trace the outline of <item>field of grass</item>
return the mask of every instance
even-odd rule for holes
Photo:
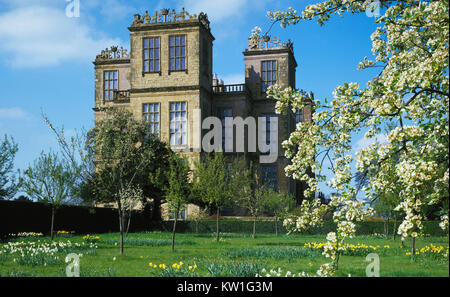
[[[64,261],[67,254],[72,253],[82,254],[80,261],[80,275],[88,277],[119,276],[254,276],[263,269],[269,270],[281,268],[283,277],[286,272],[315,274],[321,264],[329,262],[321,253],[320,243],[326,242],[325,235],[302,235],[298,234],[284,235],[260,234],[254,239],[245,234],[221,234],[221,240],[216,242],[213,234],[177,234],[175,252],[171,252],[171,234],[166,232],[130,233],[125,244],[125,255],[119,256],[118,233],[96,234],[99,239],[92,239],[95,243],[89,243],[84,240],[82,235],[57,236],[55,240],[58,244],[50,244],[50,239],[46,237],[22,237],[0,243],[0,276],[8,277],[15,276],[65,276],[67,263]],[[378,236],[359,236],[348,241],[347,250],[341,259],[337,276],[366,276],[366,266],[370,263],[365,260],[367,253],[378,253],[380,261],[380,273],[381,277],[416,276],[449,276],[448,237],[424,237],[416,241],[418,255],[413,259],[409,256],[410,242],[405,242],[405,246],[401,249],[399,238],[395,241]],[[52,255],[51,248],[57,246]]]

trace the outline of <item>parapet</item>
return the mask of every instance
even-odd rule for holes
[[[142,29],[151,26],[157,26],[165,24],[175,24],[192,23],[196,23],[200,22],[205,28],[205,29],[210,30],[210,23],[206,14],[202,12],[197,16],[197,14],[190,15],[183,7],[181,13],[176,13],[175,9],[170,10],[168,9],[162,9],[158,12],[157,10],[153,15],[149,15],[147,10],[144,15],[136,14],[135,13],[133,22],[130,28],[131,31],[136,30]]]

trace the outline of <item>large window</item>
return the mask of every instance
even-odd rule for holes
[[[105,71],[104,74],[104,99],[105,101],[109,101],[114,100],[114,91],[118,91],[118,71]]]
[[[169,36],[169,57],[170,71],[181,71],[186,70],[186,35],[180,35],[178,36]]]
[[[150,38],[144,38],[143,41],[143,67],[144,67],[143,71],[146,73],[159,72],[160,70],[160,38],[158,37],[152,37]]]
[[[143,116],[146,121],[150,124],[150,132],[154,134],[158,134],[159,136],[160,128],[160,112],[159,103],[153,103],[149,104],[143,104]]]
[[[278,183],[277,166],[262,166],[261,169],[261,180],[262,184],[275,190],[276,192],[278,189]]]
[[[297,123],[298,125],[298,123],[303,121],[303,111],[300,109],[298,109],[295,114],[296,125]]]
[[[170,104],[170,145],[187,145],[187,119],[186,102],[175,102]]]
[[[226,138],[226,134],[225,119],[227,117],[232,117],[232,109],[230,108],[219,108],[218,112],[218,116],[221,120],[222,124],[222,148],[224,152],[226,147],[225,144],[225,143],[230,142],[231,144],[232,140],[231,138]],[[229,137],[232,137],[233,133],[233,130],[231,130],[230,133]],[[233,129],[234,128],[232,127],[228,129],[232,129]]]
[[[272,134],[278,137],[277,133],[279,132],[277,130],[278,126],[273,124],[273,120],[271,119],[277,118],[277,115],[272,113],[268,113],[270,114],[263,114],[260,116],[265,117],[266,121],[266,144],[269,145],[270,143],[270,137]]]
[[[265,92],[269,86],[273,85],[277,83],[277,61],[273,60],[269,61],[262,61],[262,72],[261,70],[262,78],[262,91]]]

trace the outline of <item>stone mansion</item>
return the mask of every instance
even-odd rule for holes
[[[116,47],[104,50],[95,58],[95,105],[94,109],[96,121],[102,117],[102,107],[121,107],[130,110],[136,117],[147,120],[150,124],[152,132],[158,134],[162,140],[168,142],[174,151],[182,151],[190,159],[199,158],[203,152],[194,149],[194,145],[209,131],[201,129],[200,124],[203,119],[212,116],[218,117],[224,122],[225,117],[266,117],[267,133],[273,132],[270,128],[270,119],[278,117],[278,157],[275,163],[259,163],[259,152],[224,153],[229,156],[240,154],[253,161],[264,184],[269,184],[279,191],[292,193],[300,203],[303,195],[302,184],[285,176],[284,168],[288,163],[281,145],[295,128],[297,122],[311,120],[311,108],[305,108],[302,112],[279,115],[275,114],[275,100],[267,98],[265,92],[269,85],[278,84],[282,87],[295,87],[296,70],[297,64],[294,54],[293,42],[282,42],[275,38],[264,37],[258,42],[251,40],[245,40],[247,47],[243,52],[245,63],[245,80],[240,84],[226,85],[213,74],[213,43],[215,39],[212,33],[207,15],[203,13],[190,15],[185,9],[178,13],[173,10],[163,9],[150,16],[147,12],[143,15],[135,14],[130,28],[130,51]],[[200,109],[202,113],[194,113],[195,109]],[[248,130],[245,134],[248,139]]]

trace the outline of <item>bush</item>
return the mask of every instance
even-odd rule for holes
[[[253,229],[253,222],[236,219],[222,219],[220,222],[220,226],[221,232],[232,233],[246,233],[251,234]],[[384,234],[384,221],[365,221],[363,222],[357,223],[357,235],[371,235],[375,233]],[[446,234],[439,226],[439,221],[423,221],[424,228],[423,233],[432,235],[433,236],[445,236]],[[301,233],[305,234],[326,234],[336,230],[336,224],[331,221],[325,221],[322,226],[309,229]],[[256,224],[256,228],[257,234],[275,234],[275,226],[273,221],[258,221]],[[196,233],[195,222],[193,221],[179,221],[177,224],[177,232],[183,233]],[[216,224],[216,220],[205,220],[200,222],[199,227],[199,233],[210,233],[215,232]],[[171,221],[163,222],[162,228],[170,232],[173,225]],[[287,231],[279,221],[278,226],[279,234],[286,234]],[[389,232],[391,235],[394,225],[394,221],[389,221]],[[397,228],[401,222],[397,220]]]

